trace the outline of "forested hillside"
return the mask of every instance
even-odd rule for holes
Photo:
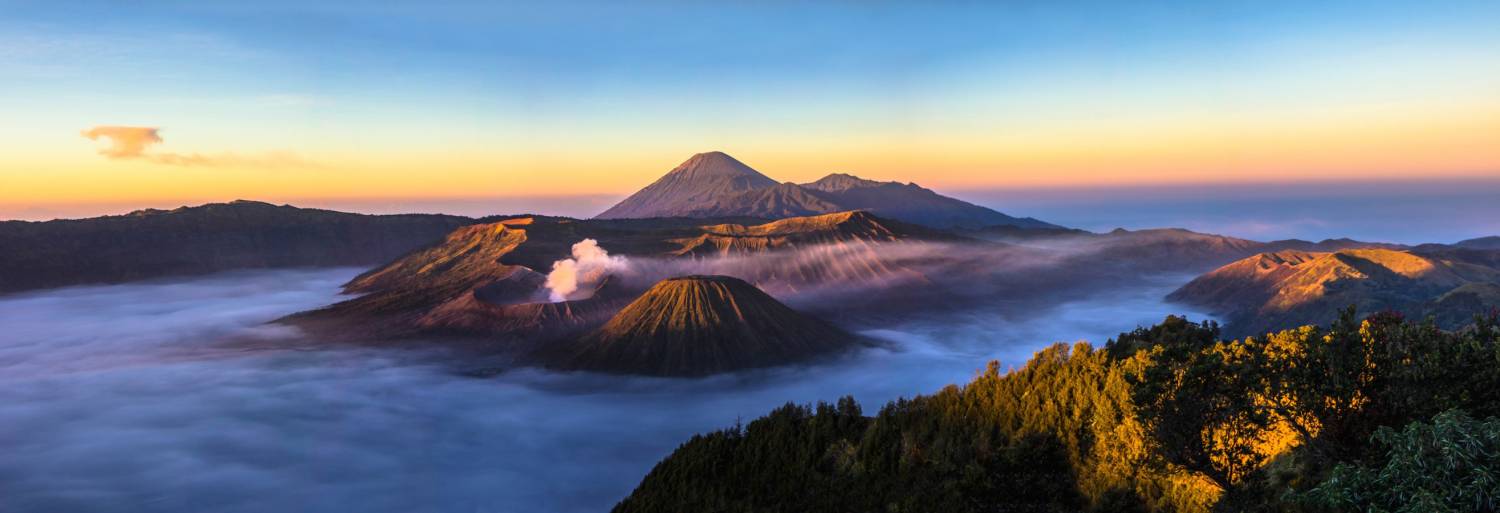
[[[1125,333],[1098,349],[1086,343],[1050,346],[1021,368],[1005,373],[995,364],[967,385],[888,404],[869,417],[852,398],[813,406],[786,405],[746,425],[694,437],[659,464],[617,508],[616,512],[715,511],[1493,511],[1500,486],[1491,476],[1500,469],[1500,422],[1490,418],[1500,414],[1500,332],[1492,316],[1456,333],[1386,313],[1359,320],[1348,310],[1326,327],[1307,326],[1257,338],[1222,341],[1217,325],[1169,317],[1159,325]]]

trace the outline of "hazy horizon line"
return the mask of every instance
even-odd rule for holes
[[[1067,187],[995,187],[936,190],[941,193],[1018,217],[1032,217],[1060,225],[1099,232],[1115,229],[1178,228],[1255,240],[1351,238],[1373,241],[1402,243],[1451,242],[1500,234],[1500,185],[1500,176],[1489,178],[1405,180],[1320,180],[1299,182],[1219,183],[1182,183],[1158,185],[1102,185]],[[627,197],[628,193],[598,194],[477,195],[465,197],[253,197],[198,199],[133,200],[0,206],[0,220],[37,222],[121,215],[144,209],[167,209],[244,200],[364,214],[445,214],[477,218],[500,215],[537,214],[588,219]]]

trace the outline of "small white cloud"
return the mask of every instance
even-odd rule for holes
[[[91,140],[106,140],[110,144],[97,152],[111,160],[129,160],[138,159],[166,165],[193,166],[209,166],[232,165],[259,167],[319,167],[294,153],[282,151],[249,156],[230,153],[211,155],[192,153],[153,152],[148,150],[153,146],[164,143],[159,127],[101,125],[82,131],[81,135]]]

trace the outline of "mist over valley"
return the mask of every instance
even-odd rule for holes
[[[8,506],[25,511],[202,511],[313,511],[336,509],[395,512],[428,509],[601,511],[626,495],[657,461],[692,434],[732,426],[787,402],[829,401],[848,394],[873,405],[970,379],[990,359],[1017,366],[1050,342],[1104,339],[1184,310],[1161,303],[1162,296],[1186,277],[1166,278],[1129,287],[1093,290],[1081,301],[1030,305],[1025,315],[1009,316],[998,306],[906,319],[860,333],[885,343],[827,362],[689,379],[635,377],[517,368],[499,372],[436,344],[381,348],[322,343],[269,320],[337,300],[340,284],[358,274],[358,269],[292,271],[249,271],[185,280],[65,289],[0,297],[0,423],[0,440],[13,450],[0,464]],[[284,348],[246,350],[246,339]]]

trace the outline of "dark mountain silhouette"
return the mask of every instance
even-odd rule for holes
[[[1500,236],[1489,236],[1465,240],[1452,245],[1455,247],[1466,249],[1500,250]]]
[[[1203,307],[1226,320],[1231,334],[1261,334],[1273,330],[1313,323],[1337,314],[1340,309],[1354,304],[1361,315],[1391,309],[1416,317],[1435,316],[1445,328],[1454,328],[1472,321],[1473,316],[1500,305],[1500,296],[1494,293],[1500,282],[1500,252],[1474,250],[1406,251],[1375,248],[1317,252],[1293,250],[1259,254],[1221,267],[1192,281],[1169,295],[1167,299]]]
[[[834,174],[809,184],[778,183],[722,152],[709,152],[695,155],[660,179],[598,215],[598,219],[668,217],[707,217],[750,216],[771,219],[853,210],[867,210],[886,218],[940,228],[974,228],[1001,225],[1029,228],[1059,228],[1033,218],[1015,218],[990,209],[938,194],[915,184],[870,181],[846,174]]]
[[[669,376],[696,376],[792,363],[854,347],[855,337],[820,320],[796,312],[743,280],[725,276],[688,276],[662,280],[622,310],[599,329],[579,339],[547,348],[545,359],[552,366],[566,369]]]
[[[195,275],[234,269],[369,265],[386,261],[439,240],[456,228],[474,222],[471,218],[442,215],[366,215],[274,205],[244,200],[168,210],[143,210],[124,215],[40,222],[7,221],[0,224],[0,293],[74,285],[123,282],[162,277]]]

